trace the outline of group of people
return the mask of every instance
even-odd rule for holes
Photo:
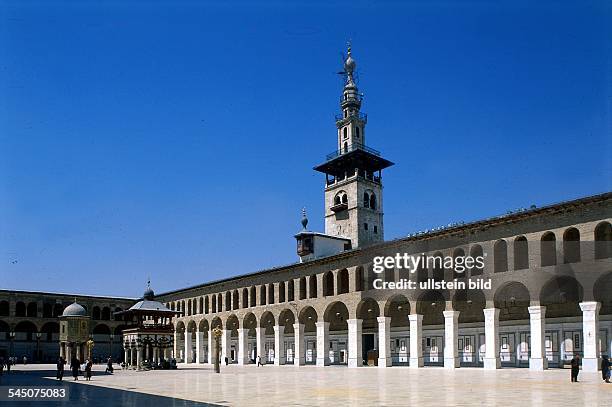
[[[82,369],[84,372],[84,376],[86,381],[91,381],[93,361],[88,358],[82,367],[79,360],[75,357],[73,357],[70,363],[70,367],[74,380],[78,380],[79,373]],[[63,380],[64,370],[67,362],[60,356],[58,359],[56,366],[56,378],[61,381]],[[112,358],[110,356],[107,360],[107,364],[106,368],[105,373],[113,373],[114,371]]]
[[[612,369],[612,364],[606,355],[602,356],[601,368],[601,372],[603,381],[607,383],[611,383]],[[580,370],[580,356],[576,355],[572,358],[570,363],[571,369],[571,382],[578,382],[578,377]]]

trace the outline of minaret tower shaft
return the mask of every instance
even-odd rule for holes
[[[382,170],[394,164],[381,157],[380,152],[366,146],[365,140],[367,116],[361,112],[362,97],[355,82],[356,63],[352,56],[350,44],[348,54],[344,62],[344,74],[346,78],[340,102],[341,114],[336,116],[337,138],[337,150],[326,156],[326,161],[313,169],[326,174],[325,193],[325,233],[329,235],[348,238],[353,248],[384,241],[382,185]]]

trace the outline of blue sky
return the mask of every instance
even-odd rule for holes
[[[311,169],[336,147],[333,115],[338,113],[340,54],[351,37],[368,115],[368,143],[397,164],[385,172],[385,231],[387,240],[448,222],[483,218],[533,204],[542,205],[612,190],[611,134],[611,9],[607,2],[399,2],[262,2],[258,3],[168,2],[0,2],[0,287],[123,296],[140,296],[148,275],[159,292],[297,261],[293,234],[299,230],[300,208],[307,207],[311,229],[323,230],[323,176]]]

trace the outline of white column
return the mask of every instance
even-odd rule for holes
[[[329,322],[316,322],[317,336],[317,353],[316,366],[321,367],[326,366],[330,364],[329,351]]]
[[[127,365],[129,362],[129,352],[128,348],[125,348],[124,351],[124,363]]]
[[[445,333],[444,356],[444,367],[452,369],[459,367],[460,363],[457,347],[458,345],[458,323],[459,311],[454,311],[451,310],[447,311],[442,311],[445,319]]]
[[[409,364],[410,368],[419,368],[424,366],[423,354],[422,347],[422,325],[423,315],[419,314],[409,314],[410,330],[410,362]]]
[[[304,340],[304,324],[296,323],[294,325],[294,365],[297,366],[304,365],[304,355],[305,351]]]
[[[286,356],[284,349],[284,326],[276,325],[274,327],[275,342],[274,359],[274,365],[278,365],[277,366],[285,364]]]
[[[390,331],[391,317],[377,317],[378,325],[378,346],[379,350],[378,367],[387,367],[392,365],[391,353],[390,344]]]
[[[238,331],[238,365],[247,365],[248,363],[247,341],[248,329],[240,328]]]
[[[137,350],[137,365],[138,369],[141,369],[142,365],[143,358],[143,354],[142,353],[143,351],[142,347],[138,347]]]
[[[529,361],[529,366],[530,370],[544,370],[548,368],[548,362],[545,353],[545,315],[546,307],[542,306],[530,306],[528,309],[530,315],[531,355]]]
[[[362,350],[362,319],[347,319],[348,329],[348,367],[359,367],[363,365]]]
[[[214,365],[214,342],[213,337],[212,330],[209,329],[208,334],[208,350],[207,348],[208,356],[208,364],[213,365]]]
[[[600,356],[598,336],[599,332],[599,312],[602,305],[598,302],[583,302],[579,304],[583,314],[583,333],[584,353],[582,361],[582,369],[586,372],[597,372],[600,366]]]
[[[179,352],[178,350],[179,334],[176,330],[174,333],[173,353],[173,355],[172,356],[177,359],[178,359]]]
[[[224,365],[225,363],[225,358],[228,357],[228,359],[230,354],[228,351],[228,343],[229,331],[226,329],[222,329],[221,344],[221,364]]]
[[[187,363],[192,363],[192,334],[186,330],[185,332],[184,355],[184,362]]]
[[[500,309],[496,308],[488,308],[483,310],[485,318],[485,346],[484,369],[487,370],[492,370],[501,368],[501,366],[499,336],[499,319]]]
[[[262,364],[266,363],[267,356],[265,352],[265,328],[263,327],[257,327],[256,330],[256,336],[257,356],[259,356]]]
[[[202,350],[203,346],[203,332],[198,331],[196,334],[196,363],[201,364],[203,359],[203,354]]]

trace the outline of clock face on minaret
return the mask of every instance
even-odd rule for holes
[[[326,161],[313,169],[326,174],[325,191],[325,234],[351,239],[352,248],[364,246],[384,240],[383,227],[382,170],[394,164],[383,158],[379,152],[367,146],[365,142],[367,115],[361,112],[362,97],[355,82],[356,63],[352,56],[350,44],[348,54],[344,61],[343,74],[345,81],[340,103],[341,113],[336,116],[337,138],[337,150],[326,156]]]

